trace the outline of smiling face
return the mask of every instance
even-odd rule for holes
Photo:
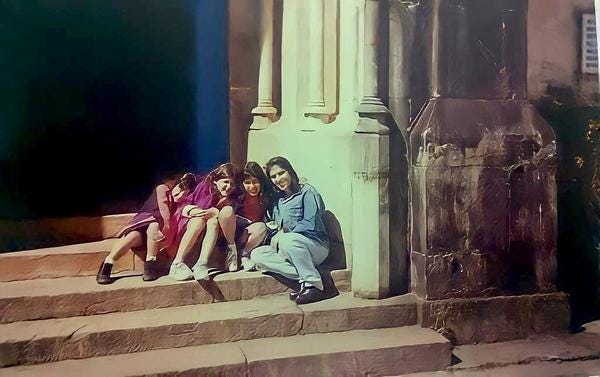
[[[261,189],[261,185],[260,181],[256,178],[251,176],[248,176],[244,179],[243,184],[246,191],[250,196],[254,197],[260,194]]]
[[[234,188],[232,183],[232,179],[228,177],[227,177],[216,180],[214,183],[221,196],[224,197],[228,196],[232,192]]]
[[[273,165],[269,172],[269,177],[271,181],[278,189],[287,193],[291,193],[291,176],[287,170],[285,170],[278,165]]]

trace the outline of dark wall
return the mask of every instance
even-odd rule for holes
[[[148,195],[154,184],[170,173],[181,171],[205,171],[228,158],[227,39],[227,2],[220,0],[149,0],[139,1],[15,0],[0,2],[0,189],[0,218],[32,218],[113,213],[133,210]]]
[[[581,324],[600,318],[600,193],[598,189],[600,176],[600,107],[567,105],[573,102],[572,92],[566,94],[551,88],[548,96],[542,100],[539,107],[541,113],[553,127],[557,137],[559,164],[557,179],[558,193],[558,225],[557,256],[558,268],[557,285],[560,290],[568,293],[571,306],[572,326],[575,330]]]

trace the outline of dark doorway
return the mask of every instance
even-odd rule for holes
[[[120,0],[35,0],[29,1],[11,0],[0,2],[0,183],[0,218],[11,219],[93,215],[134,211],[159,180],[172,173],[184,171],[206,172],[213,166],[228,159],[228,137],[227,0]]]

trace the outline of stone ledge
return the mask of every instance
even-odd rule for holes
[[[560,331],[564,332],[568,329],[570,314],[567,294],[562,293],[550,293],[516,296],[504,296],[484,298],[461,298],[442,300],[429,300],[417,299],[419,322],[423,327],[428,327],[438,331],[450,339],[456,344],[488,343],[525,338],[534,334]]]
[[[51,377],[81,377],[84,370],[86,377],[135,376],[142,377],[158,376],[165,377],[199,376],[214,377],[232,377],[245,376],[247,367],[245,358],[238,346],[233,343],[220,344],[158,350],[77,360],[69,360],[31,366],[0,368],[0,377],[36,377],[40,376]]]
[[[140,276],[123,276],[111,285],[98,285],[93,277],[70,277],[54,279],[41,279],[0,283],[0,323],[8,323],[18,321],[90,315],[209,303],[217,301],[226,301],[247,300],[252,298],[285,292],[289,289],[269,276],[256,272],[239,272],[217,275],[213,280],[198,282],[194,281],[180,282],[164,277],[152,282],[143,282]],[[349,270],[332,271],[334,280],[340,291],[346,290],[350,274]]]
[[[0,369],[0,377],[8,376],[25,377],[44,375],[50,377],[79,377],[84,370],[87,377],[101,377],[116,375],[155,376],[184,376],[192,375],[232,377],[236,376],[263,377],[277,376],[296,377],[327,375],[336,376],[363,375],[378,376],[425,371],[443,370],[450,365],[450,343],[432,330],[413,327],[379,330],[359,330],[324,334],[302,335],[280,338],[268,338],[230,343],[157,350],[75,360],[69,360],[31,366],[23,366]]]
[[[133,312],[12,323],[0,325],[0,366],[23,365],[135,352],[166,348],[173,348],[269,337],[285,337],[304,333],[333,332],[361,329],[388,328],[401,324],[415,324],[387,320],[397,315],[401,318],[416,318],[416,304],[413,296],[378,302],[363,300],[345,294],[330,300],[299,307],[284,295],[258,298],[252,300],[157,309]],[[372,318],[375,307],[379,315]],[[348,324],[349,312],[353,321]],[[401,314],[405,311],[414,313]]]
[[[586,330],[580,333],[572,334],[536,335],[526,339],[504,342],[458,346],[454,348],[453,353],[460,361],[449,367],[446,371],[433,374],[422,373],[403,375],[401,377],[475,377],[534,376],[538,377],[557,376],[591,376],[600,374],[600,320],[586,325]]]
[[[456,346],[453,353],[461,362],[449,368],[449,370],[479,370],[506,367],[512,365],[525,365],[551,361],[556,362],[566,362],[582,360],[600,360],[600,334],[587,331],[578,334],[544,335],[536,335],[526,339],[504,342],[484,344]]]
[[[77,276],[91,276],[96,274],[100,265],[110,251],[115,239],[108,239],[102,241],[48,248],[20,251],[0,254],[0,282],[37,279],[48,279]],[[134,270],[134,254],[130,252],[115,263],[114,272]]]
[[[114,237],[130,220],[135,215],[131,213],[92,217],[77,217],[42,219],[38,220],[0,220],[0,251],[11,251],[36,248],[97,241]]]

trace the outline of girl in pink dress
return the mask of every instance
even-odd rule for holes
[[[205,279],[209,274],[208,262],[217,242],[220,232],[225,240],[227,249],[226,268],[230,271],[236,271],[238,267],[238,255],[235,243],[236,220],[235,213],[241,191],[241,173],[239,168],[229,162],[218,167],[209,174],[184,201],[185,205],[178,219],[178,249],[169,272],[169,276],[176,280]],[[191,269],[185,264],[184,259],[189,253],[200,236],[203,236],[198,262]]]
[[[146,246],[146,253],[143,280],[147,281],[156,280],[159,276],[157,261],[156,257],[159,250],[167,249],[174,241],[177,233],[177,214],[182,208],[186,198],[196,188],[196,177],[188,172],[173,185],[167,183],[158,185],[142,207],[139,213],[135,215],[125,228],[118,233],[119,238],[115,243],[111,251],[101,265],[97,275],[97,283],[102,284],[109,284],[115,280],[110,276],[114,262],[124,255],[130,249],[138,249]]]

